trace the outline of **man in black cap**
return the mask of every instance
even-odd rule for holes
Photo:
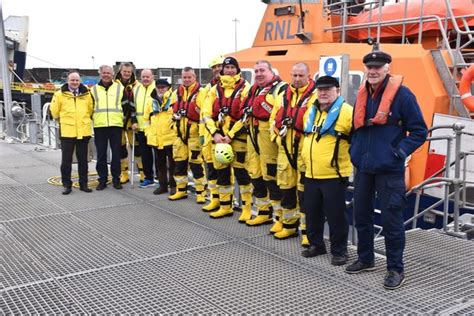
[[[305,137],[302,152],[302,157],[306,168],[303,204],[306,216],[307,231],[310,247],[302,252],[303,257],[313,257],[327,253],[323,238],[325,217],[327,218],[330,230],[331,256],[332,254],[331,265],[344,265],[347,260],[347,250],[348,224],[345,213],[345,196],[348,179],[352,171],[352,166],[349,155],[349,136],[351,131],[353,110],[351,105],[347,104],[340,95],[339,81],[331,76],[322,76],[315,82],[318,99],[309,106],[305,116],[304,125]]]
[[[354,128],[350,150],[351,160],[357,170],[354,181],[354,202],[355,224],[358,234],[358,260],[345,268],[347,273],[355,273],[374,270],[374,229],[373,222],[375,197],[377,197],[380,210],[387,258],[387,272],[384,282],[385,289],[397,289],[405,282],[403,258],[405,242],[403,211],[406,202],[404,172],[405,159],[426,141],[427,129],[422,113],[414,95],[408,88],[402,85],[402,76],[390,75],[391,55],[380,51],[374,51],[362,58],[366,68],[367,78],[363,88],[359,90],[354,110],[353,124]]]
[[[168,192],[168,185],[172,194],[176,193],[176,183],[173,176],[175,165],[173,157],[172,145],[176,137],[174,132],[170,125],[173,113],[171,108],[172,100],[172,93],[171,84],[165,79],[157,79],[155,82],[155,87],[147,99],[147,103],[144,112],[144,122],[147,144],[153,148],[155,159],[155,168],[158,175],[159,187],[153,191],[153,194],[162,194]]]

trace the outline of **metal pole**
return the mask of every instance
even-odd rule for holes
[[[233,21],[235,25],[234,24],[235,44],[235,51],[237,51],[237,23],[240,21],[236,18],[235,18],[231,21]]]
[[[405,21],[407,17],[407,14],[408,0],[405,0],[404,12],[404,16],[402,28],[402,40],[401,44],[403,44],[405,43],[406,27],[406,23]]]
[[[418,44],[421,44],[422,36],[423,30],[422,32],[423,27],[423,23],[424,5],[424,0],[421,1],[420,16],[419,29],[418,40]]]
[[[446,233],[447,229],[447,225],[449,212],[449,184],[448,182],[445,186],[444,197],[443,214],[443,229]],[[449,178],[450,174],[451,152],[452,142],[451,144],[452,139],[451,138],[447,138],[447,148],[445,164],[445,178]]]
[[[462,129],[464,129],[464,125],[460,124],[455,124],[454,129],[456,134],[455,139],[455,179],[460,180],[460,163],[461,141]],[[454,194],[455,192],[454,201],[454,210],[453,214],[454,218],[454,233],[459,231],[458,223],[459,219],[459,211],[460,189],[460,181],[453,181],[454,187]]]
[[[7,135],[14,137],[15,133],[13,123],[13,119],[11,111],[12,103],[10,80],[8,68],[7,51],[4,24],[2,7],[2,3],[0,0],[0,55],[2,56],[0,61],[0,65],[3,84],[3,91],[5,114],[7,131]]]
[[[198,44],[199,50],[198,54],[199,62],[199,81],[200,85],[202,83],[201,78],[201,67],[202,69],[201,62],[201,39],[199,35],[198,42],[199,40]]]
[[[382,8],[383,4],[383,0],[379,0],[378,15],[377,32],[377,36],[376,43],[378,44],[380,43],[381,25]]]

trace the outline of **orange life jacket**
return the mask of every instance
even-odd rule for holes
[[[272,93],[277,87],[281,80],[278,76],[275,76],[271,82],[266,86],[262,88],[255,84],[252,87],[245,102],[243,103],[244,107],[250,107],[252,108],[251,112],[252,116],[258,120],[264,121],[268,121],[270,117],[271,113],[273,109],[273,104],[267,103],[266,98],[267,95]]]
[[[368,93],[365,80],[358,92],[357,99],[354,110],[354,117],[353,122],[355,130],[363,126],[378,125],[382,125],[386,124],[390,113],[390,109],[395,96],[403,81],[403,77],[398,75],[390,75],[386,86],[381,99],[376,115],[372,118],[365,120]]]
[[[173,112],[176,113],[181,112],[180,114],[184,117],[193,122],[199,122],[200,118],[200,110],[196,103],[196,100],[200,87],[199,83],[196,83],[194,88],[189,94],[187,99],[184,101],[184,95],[185,89],[182,85],[178,87],[177,94],[177,101],[173,105]]]

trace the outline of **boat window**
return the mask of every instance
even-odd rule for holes
[[[358,90],[363,80],[364,74],[364,72],[360,71],[349,71],[349,80],[347,98],[346,102],[350,104],[350,105],[354,105],[357,95]],[[316,80],[318,77],[319,72],[318,72],[313,76],[313,80]]]
[[[267,56],[283,56],[287,54],[288,50],[272,50],[274,51],[269,51],[267,52]]]
[[[241,71],[242,77],[246,80],[251,84],[255,83],[254,82],[254,74],[253,69],[245,68],[244,67]]]

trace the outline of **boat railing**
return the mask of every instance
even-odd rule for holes
[[[471,30],[467,22],[468,17],[473,19],[474,15],[455,16],[452,10],[449,0],[445,0],[448,14],[444,19],[434,15],[423,15],[424,0],[421,1],[420,12],[419,17],[408,18],[408,6],[409,0],[405,1],[405,8],[403,18],[384,21],[381,21],[383,2],[382,0],[367,1],[359,4],[349,4],[349,0],[342,0],[337,2],[325,3],[323,11],[325,15],[329,12],[332,14],[340,14],[342,18],[340,25],[327,28],[324,31],[341,32],[341,42],[346,42],[346,37],[347,31],[368,28],[368,38],[372,38],[371,33],[373,28],[377,28],[377,34],[375,40],[376,43],[380,43],[381,38],[380,36],[382,27],[391,26],[402,26],[401,44],[405,44],[407,40],[406,31],[407,25],[415,24],[419,24],[418,37],[418,43],[421,43],[423,34],[423,23],[433,22],[437,23],[442,39],[442,48],[446,49],[453,64],[454,65],[461,65],[465,64],[464,60],[459,60],[462,54],[454,53],[449,40],[447,31],[450,20],[456,34],[456,45],[454,49],[457,53],[465,48],[469,48],[474,41],[474,30]],[[373,12],[378,8],[378,21],[354,24],[348,24],[348,17],[353,10],[358,8],[367,9],[369,17],[367,18],[371,21]],[[461,36],[467,36],[468,40],[466,43],[461,43]],[[457,25],[461,22],[463,26],[463,30]]]
[[[460,207],[469,207],[467,204],[467,193],[466,195],[467,184],[472,184],[473,182],[467,180],[467,157],[474,154],[474,152],[463,152],[461,146],[461,140],[462,136],[474,136],[474,134],[464,131],[465,126],[460,123],[456,123],[449,125],[445,125],[435,126],[429,129],[429,133],[439,129],[451,129],[455,135],[431,136],[426,140],[429,142],[445,140],[447,142],[445,163],[444,167],[422,182],[412,188],[407,192],[407,196],[412,194],[416,194],[413,216],[409,219],[405,221],[404,225],[412,224],[413,229],[417,227],[417,219],[424,215],[425,213],[430,212],[443,217],[443,229],[446,233],[450,233],[448,230],[448,222],[451,217],[453,220],[453,234],[459,235],[459,215]],[[437,201],[420,212],[420,203],[421,195],[425,189],[444,186],[444,196],[442,200]],[[449,212],[449,203],[453,201],[453,211],[451,215]],[[443,213],[434,209],[443,203]],[[453,140],[454,142],[454,161],[451,163],[451,153],[453,149]],[[454,176],[451,176],[450,170],[454,164]],[[444,172],[444,178],[438,176]],[[463,169],[461,175],[461,163]],[[454,189],[450,193],[450,187]]]

